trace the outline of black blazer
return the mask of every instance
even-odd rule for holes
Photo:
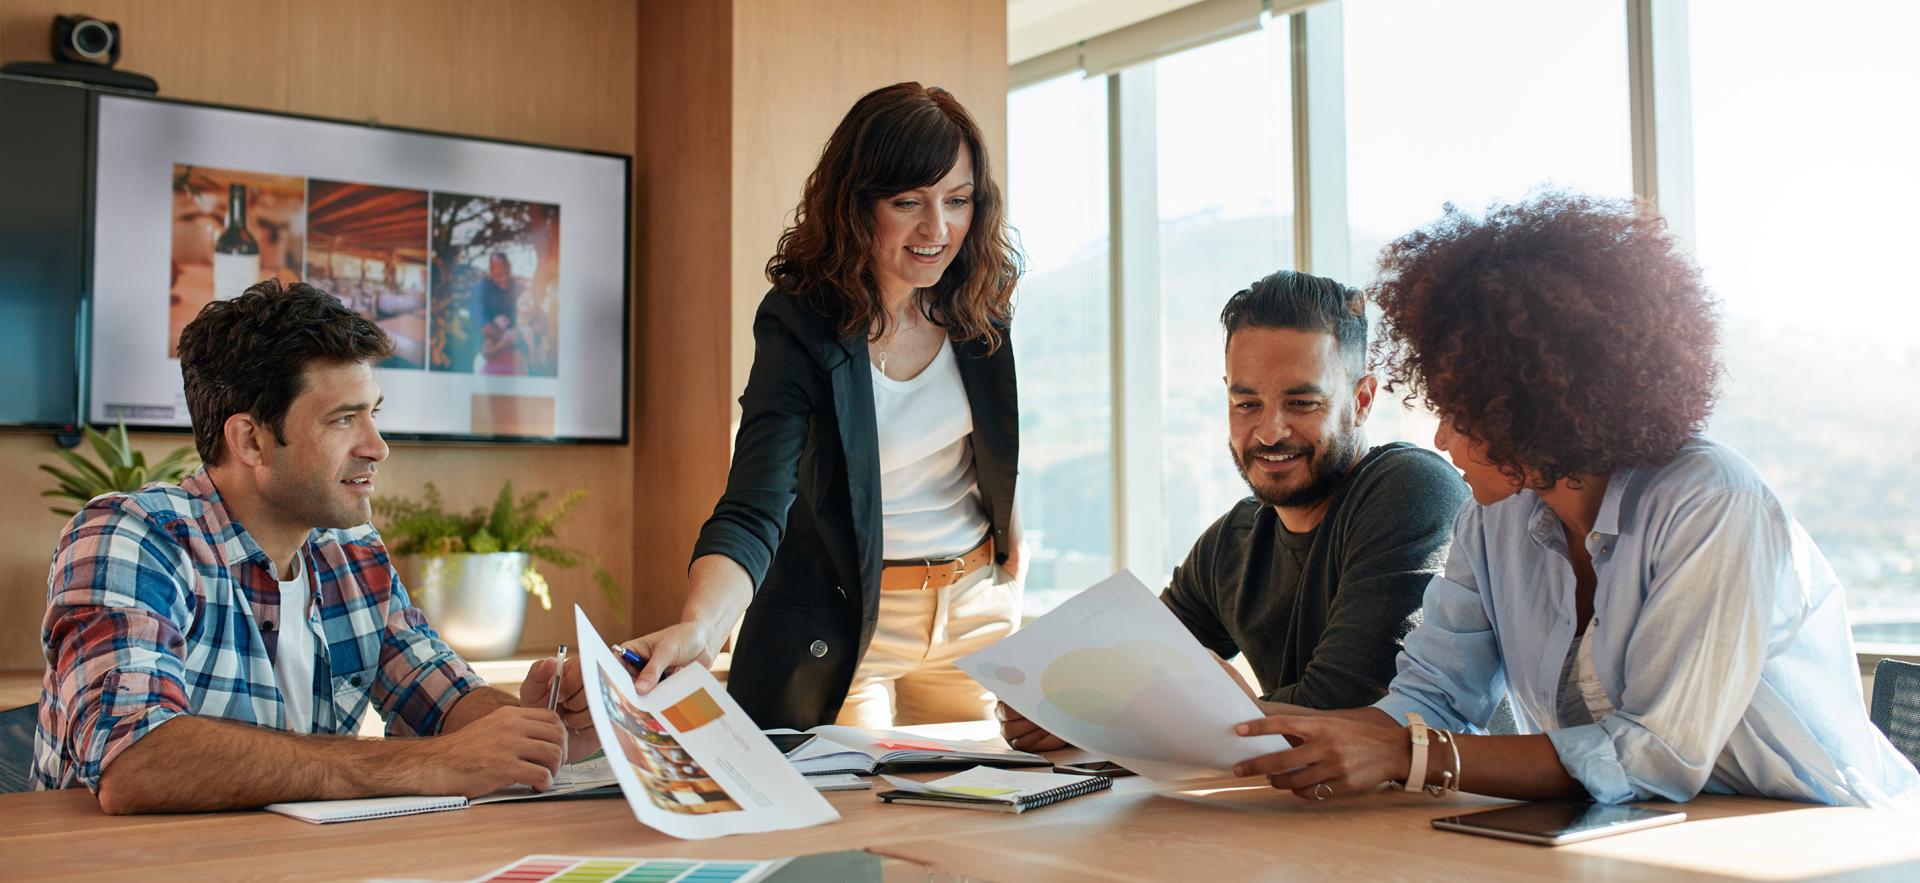
[[[728,690],[761,727],[806,728],[834,721],[875,628],[882,561],[882,519],[876,422],[866,335],[841,338],[834,322],[808,311],[795,296],[777,289],[766,294],[754,318],[755,357],[741,402],[742,414],[726,491],[700,532],[692,557],[719,553],[741,564],[757,589],[744,617],[728,679]],[[952,344],[971,408],[976,473],[1000,562],[1005,560],[1017,472],[1018,430],[1015,362],[1004,328],[1001,346],[990,355],[983,341]]]

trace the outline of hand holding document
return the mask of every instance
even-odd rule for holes
[[[1263,715],[1256,703],[1222,670],[1218,662],[1135,576],[1123,571],[1091,587],[1014,634],[957,661],[962,670],[1024,716],[1075,746],[1097,752],[1143,775],[1163,781],[1229,775],[1235,763],[1289,748],[1282,736],[1239,737],[1234,725]]]
[[[593,721],[613,770],[638,821],[663,832],[684,839],[703,839],[730,834],[792,829],[838,820],[839,816],[760,731],[703,666],[687,666],[663,680],[644,697],[635,692],[630,674],[623,670],[583,612],[575,606],[580,659]]]

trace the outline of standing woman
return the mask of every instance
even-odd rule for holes
[[[744,611],[728,688],[761,726],[805,728],[832,721],[871,727],[987,717],[993,698],[952,665],[954,660],[1011,632],[1019,619],[1021,565],[1014,498],[1018,443],[1015,367],[1007,330],[1019,265],[980,131],[966,110],[943,89],[904,82],[874,91],[857,101],[830,138],[766,272],[773,285],[753,319],[755,346],[728,485],[694,547],[689,594],[679,623],[627,643],[650,662],[635,681],[649,691],[668,668],[709,663]]]

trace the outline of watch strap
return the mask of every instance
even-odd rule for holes
[[[1428,750],[1429,746],[1428,729],[1422,716],[1417,713],[1409,712],[1407,726],[1411,743],[1411,763],[1408,778],[1403,787],[1408,792],[1419,792],[1424,788],[1428,764]]]

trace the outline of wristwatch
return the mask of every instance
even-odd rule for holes
[[[1428,749],[1429,745],[1428,728],[1420,714],[1411,711],[1407,716],[1412,749],[1411,764],[1408,777],[1402,788],[1409,792],[1420,792],[1424,788],[1428,763]]]

